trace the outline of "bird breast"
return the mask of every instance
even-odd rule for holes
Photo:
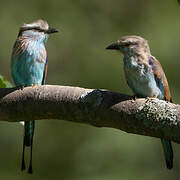
[[[30,40],[26,38],[23,39],[21,38],[17,40],[14,46],[13,51],[13,56],[16,57],[21,56],[23,54],[29,54],[27,55],[33,57],[34,60],[38,62],[45,63],[47,55],[46,50],[44,44],[44,43],[34,40]]]
[[[124,59],[124,70],[127,83],[132,90],[134,94],[139,96],[142,97],[157,97],[161,99],[163,98],[163,96],[160,89],[159,88],[156,83],[153,72],[150,66],[148,66],[148,64],[138,61],[132,57],[129,59]]]

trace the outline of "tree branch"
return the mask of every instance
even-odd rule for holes
[[[165,138],[175,142],[180,143],[180,105],[177,105],[154,98],[142,99],[133,100],[131,96],[105,90],[99,90],[87,89],[76,87],[45,85],[43,86],[27,87],[22,90],[17,88],[0,88],[0,120],[13,122],[46,119],[54,119],[65,120],[82,123],[90,124],[97,127],[110,127],[122,130],[126,132],[148,136]]]

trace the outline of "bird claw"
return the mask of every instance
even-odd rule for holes
[[[31,87],[33,88],[38,86],[38,84],[32,84]]]
[[[22,85],[18,86],[17,87],[18,90],[23,90],[25,86],[20,86]]]
[[[150,98],[154,98],[156,97],[146,97],[145,100],[146,98],[146,103],[150,101],[152,99]]]
[[[134,101],[138,98],[137,97],[136,95],[133,95],[132,98]]]

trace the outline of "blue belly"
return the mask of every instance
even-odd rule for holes
[[[16,86],[30,86],[34,84],[38,84],[40,85],[42,84],[44,69],[45,64],[42,62],[36,60],[33,56],[29,56],[25,54],[18,57],[18,59],[12,59],[11,67],[11,71],[14,82]]]

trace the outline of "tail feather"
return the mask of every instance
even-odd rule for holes
[[[25,164],[24,156],[25,150],[25,139],[24,137],[23,144],[23,149],[22,160],[21,169],[22,171],[26,169]]]
[[[173,167],[173,151],[171,143],[172,142],[164,139],[161,139],[162,144],[164,152],[165,159],[166,161],[166,166],[168,169],[172,169]]]
[[[33,144],[31,144],[30,157],[30,161],[29,166],[28,173],[32,174],[33,170],[32,169],[32,150]],[[32,138],[32,140],[33,140],[33,139]]]
[[[24,127],[24,137],[23,146],[23,150],[22,161],[21,170],[25,170],[25,162],[24,157],[25,151],[25,147],[29,147],[31,148],[30,151],[30,161],[29,166],[28,173],[32,174],[32,153],[33,137],[34,133],[35,121],[33,120],[34,121],[25,122]]]
[[[25,128],[24,137],[25,141],[24,139],[25,143],[24,141],[26,147],[27,146],[31,146],[34,133],[34,127],[35,123],[34,120],[32,121],[25,122],[24,127]]]

